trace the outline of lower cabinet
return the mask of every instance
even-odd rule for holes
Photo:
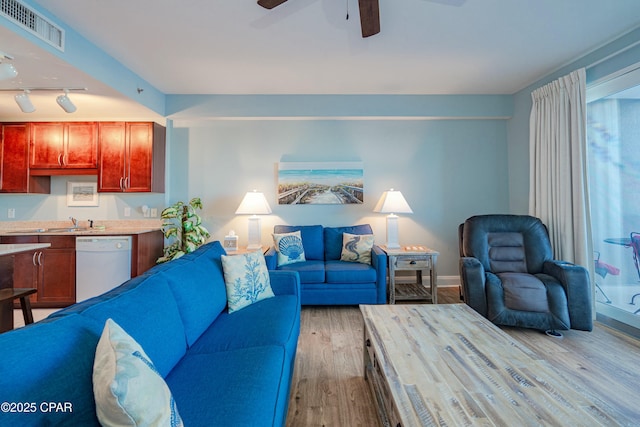
[[[76,300],[76,260],[75,235],[63,235],[59,236],[45,235],[0,236],[0,242],[9,244],[30,243],[50,243],[51,247],[41,250],[14,254],[14,269],[13,280],[15,288],[35,288],[39,291],[29,297],[33,308],[61,308],[74,304]],[[162,256],[164,243],[163,233],[159,230],[132,235],[132,263],[131,276],[136,277],[155,265],[156,259]],[[19,302],[13,305],[19,309]]]
[[[29,288],[37,288],[37,293],[31,296],[32,308],[54,308],[65,307],[75,303],[75,236],[10,236],[1,238],[3,243],[50,243],[51,247],[41,250],[17,254],[14,257],[14,287]]]

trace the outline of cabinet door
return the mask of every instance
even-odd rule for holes
[[[35,168],[61,168],[63,164],[64,148],[64,138],[65,128],[64,123],[32,123],[31,126],[30,167]]]
[[[128,144],[126,170],[126,192],[151,192],[152,176],[153,148],[153,125],[150,123],[127,123]]]
[[[98,191],[103,192],[122,192],[124,188],[125,168],[125,148],[126,144],[125,131],[125,122],[119,122],[115,123],[109,122],[100,122],[98,132],[100,148],[98,182]]]
[[[38,279],[37,306],[42,307],[64,307],[75,303],[75,249],[45,249],[43,253],[41,261],[40,272]]]
[[[98,160],[98,152],[97,127],[96,123],[71,122],[66,124],[66,143],[65,152],[63,158],[63,164],[64,168],[86,168],[93,169],[97,168]]]
[[[26,124],[4,124],[2,127],[2,133],[0,143],[0,191],[5,192],[28,192],[28,136]]]

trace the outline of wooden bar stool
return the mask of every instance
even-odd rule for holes
[[[16,299],[20,299],[20,303],[23,314],[25,325],[34,323],[29,296],[37,292],[37,289],[33,288],[4,288],[0,290],[0,305],[3,311],[7,310],[11,312],[10,322],[2,321],[0,325],[0,333],[13,329],[13,301]],[[9,317],[8,315],[1,316],[3,320]]]

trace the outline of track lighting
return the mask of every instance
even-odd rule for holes
[[[35,91],[55,91],[57,92],[64,91],[64,95],[59,95],[56,99],[57,103],[65,112],[70,113],[76,112],[77,108],[68,96],[70,91],[86,91],[89,89],[80,87],[76,88],[70,87],[66,88],[44,87],[25,87],[21,88],[16,88],[10,89],[0,88],[0,92],[21,92],[14,97],[22,112],[27,113],[35,112],[35,108],[29,96],[29,93]]]
[[[76,111],[76,107],[72,102],[68,96],[69,91],[65,88],[64,95],[61,95],[56,98],[57,102],[64,111],[68,113],[72,113]]]
[[[1,51],[0,52],[0,80],[7,80],[15,77],[19,74],[16,69],[12,63],[6,62],[6,60],[12,60],[13,57]]]
[[[15,100],[24,114],[25,113],[31,113],[35,111],[35,108],[32,103],[29,97],[29,90],[25,90],[25,91],[19,94],[15,95]]]

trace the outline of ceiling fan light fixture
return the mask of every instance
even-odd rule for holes
[[[68,113],[72,113],[76,111],[78,109],[77,108],[73,103],[68,96],[68,90],[65,90],[65,91],[64,95],[61,95],[56,98],[57,103],[58,103],[63,110]]]
[[[17,94],[14,98],[16,102],[20,108],[22,112],[27,113],[31,113],[35,111],[35,108],[31,101],[29,97],[29,91],[25,90],[24,92]]]

